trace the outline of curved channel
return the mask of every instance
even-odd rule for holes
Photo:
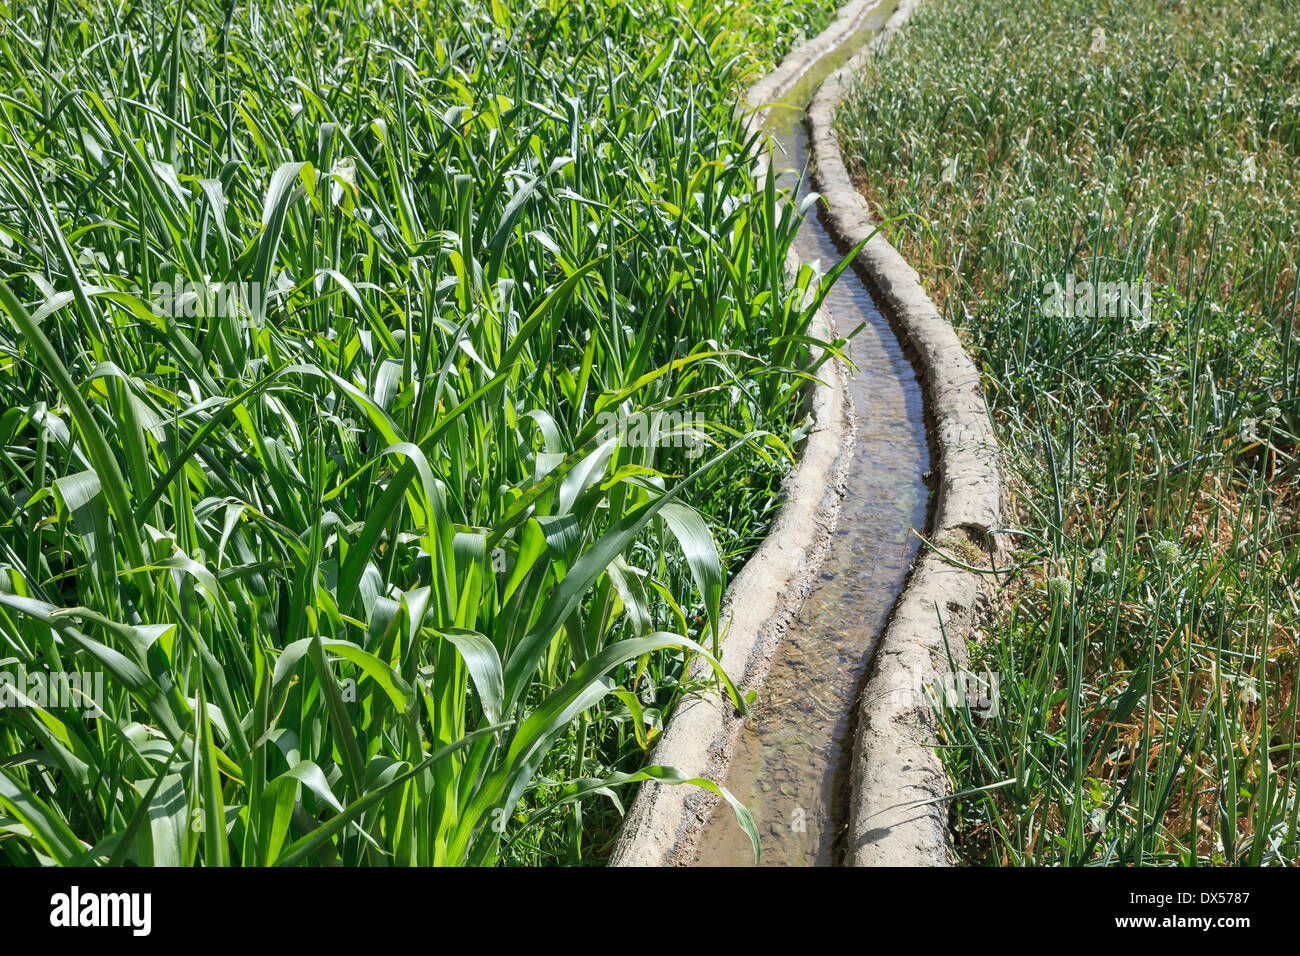
[[[841,336],[863,326],[848,348],[855,367],[847,380],[858,435],[847,470],[847,492],[818,581],[776,651],[752,714],[741,731],[723,783],[750,809],[759,828],[763,865],[823,866],[836,864],[843,852],[838,839],[848,826],[845,812],[854,705],[879,636],[915,556],[918,542],[908,531],[925,527],[929,495],[926,479],[931,465],[922,394],[914,369],[888,319],[875,304],[864,278],[851,268],[842,274],[826,300],[833,326]],[[865,20],[862,28],[816,64],[789,99],[801,105],[773,108],[766,123],[773,140],[773,161],[792,191],[808,161],[808,136],[803,107],[823,80],[881,28],[895,4],[883,3]],[[703,828],[694,857],[695,866],[753,865],[752,847],[730,811],[714,812]],[[800,260],[828,269],[845,253],[817,214],[808,214],[795,241]],[[805,177],[796,197],[801,201],[811,188]]]

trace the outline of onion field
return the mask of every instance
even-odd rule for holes
[[[996,675],[999,699],[992,714],[945,708],[938,743],[956,792],[952,820],[958,856],[971,865],[1294,865],[1300,858],[1300,512],[1296,495],[1300,426],[1300,16],[1290,0],[1122,3],[1075,0],[932,0],[868,66],[838,117],[842,142],[862,188],[888,219],[892,239],[919,271],[979,364],[1010,481],[1013,520],[998,532],[1016,554],[995,579],[1000,599],[995,620],[969,645],[976,674]]]

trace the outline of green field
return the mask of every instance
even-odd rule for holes
[[[806,423],[810,270],[789,281],[783,265],[797,223],[753,172],[758,148],[740,121],[740,90],[795,40],[827,23],[832,4],[682,0],[179,3],[50,2],[0,2],[0,671],[11,677],[0,719],[0,861],[10,864],[496,864],[600,861],[609,851],[631,784],[645,777],[648,748],[679,700],[699,689],[684,678],[689,660],[718,651],[719,601],[729,576],[759,540]],[[46,674],[81,685],[60,695]]]
[[[648,779],[719,789],[648,761],[657,737],[682,701],[713,685],[746,710],[721,649],[723,590],[764,536],[809,420],[808,385],[831,354],[808,330],[826,280],[812,267],[785,272],[799,220],[770,173],[755,179],[762,143],[745,122],[743,88],[834,16],[835,0],[270,0],[0,1],[0,865],[587,865],[607,859],[636,786]],[[924,0],[898,35],[870,59],[837,120],[852,174],[980,366],[1011,489],[995,613],[970,644],[972,670],[998,686],[995,710],[941,706],[938,744],[953,785],[952,836],[966,865],[1297,864],[1300,850],[1300,10],[1292,0],[1119,3],[1081,0]]]
[[[1012,486],[1014,564],[999,575],[999,619],[972,648],[975,670],[999,675],[1001,701],[994,717],[954,708],[943,711],[942,753],[958,792],[952,816],[960,856],[968,864],[1276,864],[1300,859],[1300,749],[1297,745],[1297,637],[1300,633],[1300,526],[1296,492],[1300,397],[1297,264],[1300,246],[1300,8],[1286,0],[1122,3],[1079,0],[928,0],[866,70],[837,120],[847,159],[895,241],[962,335],[980,367]]]

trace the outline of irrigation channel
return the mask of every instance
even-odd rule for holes
[[[908,529],[925,527],[929,495],[925,479],[931,466],[921,386],[892,326],[875,302],[857,267],[844,271],[827,298],[831,322],[840,336],[862,326],[848,350],[856,369],[847,377],[858,437],[847,470],[847,492],[819,578],[776,651],[752,714],[741,731],[723,782],[752,812],[760,832],[763,865],[825,866],[838,864],[843,849],[836,839],[847,830],[847,791],[852,739],[851,716],[879,636],[919,545]],[[766,125],[774,143],[772,161],[792,191],[807,162],[809,139],[803,109],[823,80],[883,27],[895,4],[882,3],[846,41],[815,63],[790,96],[769,112]],[[695,866],[752,865],[754,851],[726,806],[712,812],[696,845]],[[847,250],[830,234],[819,211],[806,216],[795,243],[801,261],[831,267]],[[806,176],[796,197],[800,202],[812,188]]]

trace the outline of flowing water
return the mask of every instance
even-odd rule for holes
[[[848,350],[856,368],[847,380],[856,419],[857,441],[848,464],[847,489],[832,542],[816,583],[774,656],[751,717],[742,729],[724,783],[750,809],[760,830],[763,865],[834,865],[841,854],[835,839],[848,825],[844,815],[850,745],[850,716],[878,638],[918,547],[908,529],[925,527],[929,493],[924,478],[930,467],[922,394],[915,372],[889,322],[875,304],[861,274],[852,268],[843,273],[826,300],[836,333],[842,335],[865,323]],[[752,847],[728,809],[711,814],[695,853],[695,865],[753,865]],[[790,189],[808,159],[808,139],[802,107],[773,109],[767,125],[774,138],[773,161],[778,169],[792,169]],[[808,214],[795,245],[801,260],[829,269],[844,253],[816,214]],[[882,25],[893,4],[887,4],[852,38],[803,80],[804,102],[829,73]],[[798,195],[801,200],[810,187],[805,182]]]

